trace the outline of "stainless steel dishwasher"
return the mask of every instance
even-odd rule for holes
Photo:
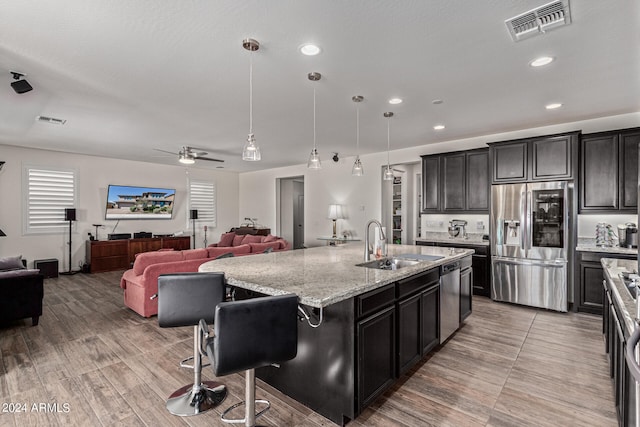
[[[460,262],[456,261],[448,264],[442,265],[440,273],[440,344],[445,341],[458,329],[460,321]]]

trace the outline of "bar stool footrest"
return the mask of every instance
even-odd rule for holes
[[[246,402],[242,401],[231,406],[222,412],[221,416],[221,420],[226,423],[235,424],[246,423],[246,417],[241,419],[230,419],[225,417],[228,413],[237,408],[246,404]],[[255,414],[255,420],[262,415],[270,409],[270,402],[267,400],[259,399],[255,399],[255,402],[258,403],[264,404],[267,406]]]

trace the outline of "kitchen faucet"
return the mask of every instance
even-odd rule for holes
[[[364,262],[370,261],[370,256],[373,251],[370,246],[369,239],[369,230],[371,224],[376,224],[379,229],[379,239],[386,242],[386,238],[380,222],[374,219],[368,221],[365,227],[365,245]],[[386,248],[386,243],[385,245],[385,252],[384,256],[387,257]]]

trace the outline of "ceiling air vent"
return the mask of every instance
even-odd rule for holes
[[[37,116],[36,119],[37,121],[52,124],[62,125],[66,123],[66,120],[44,116]]]
[[[558,27],[570,24],[571,20],[569,6],[569,0],[562,0],[549,3],[529,11],[507,20],[505,22],[513,40],[518,41],[534,36],[544,34],[545,32]]]

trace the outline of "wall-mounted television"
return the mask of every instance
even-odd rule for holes
[[[171,219],[173,214],[175,199],[175,189],[148,187],[129,186],[121,185],[108,185],[107,199],[105,209],[105,220],[152,219]]]

